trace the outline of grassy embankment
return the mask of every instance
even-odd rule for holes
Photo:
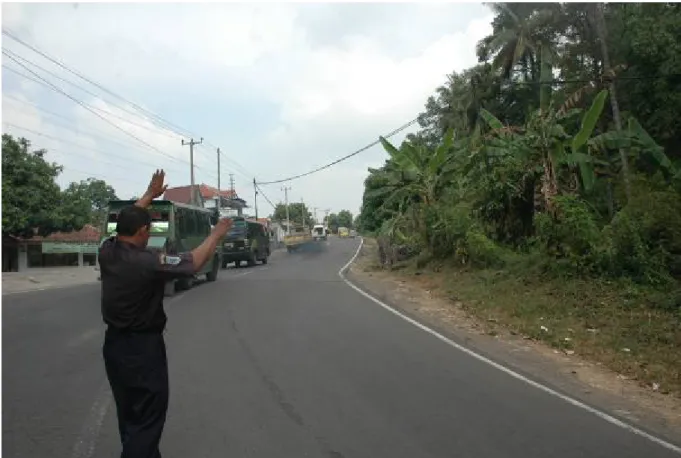
[[[670,302],[681,293],[681,287],[658,289],[637,285],[627,280],[615,281],[600,279],[561,278],[540,273],[527,258],[509,262],[505,269],[482,269],[462,267],[445,262],[432,262],[423,268],[418,268],[415,260],[396,264],[390,274],[411,285],[430,290],[433,294],[461,304],[466,312],[479,320],[487,333],[493,335],[503,330],[542,342],[554,348],[603,365],[625,376],[635,378],[645,386],[681,397],[681,313],[664,310],[659,305]],[[376,242],[372,239],[365,239],[365,261],[362,266],[365,271],[380,270]]]

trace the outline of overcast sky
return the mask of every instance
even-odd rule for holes
[[[65,96],[2,68],[3,132],[24,136],[36,147],[48,148],[48,158],[65,166],[60,185],[94,176],[112,184],[122,199],[142,193],[155,166],[165,168],[170,186],[190,184],[189,148],[180,144],[189,132],[205,137],[204,144],[195,148],[196,182],[217,186],[216,145],[222,152],[222,187],[228,187],[230,173],[234,174],[237,192],[251,204],[253,197],[252,179],[271,181],[308,171],[362,147],[417,116],[436,87],[444,82],[446,74],[475,65],[475,42],[491,32],[491,12],[481,4],[365,4],[357,3],[335,4],[14,4],[2,3],[2,26],[13,34],[109,90],[177,125],[171,129],[143,116],[132,107],[75,76],[3,35],[2,47],[31,62],[26,66],[110,120],[110,125]],[[289,183],[291,201],[303,199],[310,208],[359,211],[367,168],[380,166],[387,156],[378,146],[325,171]],[[280,184],[261,188],[274,203],[284,200]],[[34,76],[3,54],[3,66]],[[261,201],[259,214],[271,214],[271,206]],[[392,138],[398,144],[414,127]],[[54,75],[76,83],[79,87],[60,80]],[[136,140],[114,126],[136,136]]]

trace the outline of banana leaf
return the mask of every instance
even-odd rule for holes
[[[608,90],[602,90],[596,97],[591,106],[582,119],[582,122],[580,130],[573,139],[572,144],[572,152],[578,152],[581,147],[585,145],[591,136],[604,107],[604,103],[608,95]]]

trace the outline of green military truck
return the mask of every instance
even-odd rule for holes
[[[149,208],[152,219],[148,248],[169,254],[176,254],[190,251],[199,246],[211,232],[213,226],[217,221],[217,216],[214,211],[207,209],[165,200],[154,200]],[[207,281],[216,281],[221,259],[220,250],[218,249],[212,259],[192,278],[185,278],[172,281],[166,284],[165,296],[172,296],[176,291],[190,289],[199,275],[205,275]],[[107,222],[103,232],[105,239],[115,234],[118,214],[122,208],[136,204],[131,200],[127,201],[118,200],[109,202]]]
[[[267,264],[270,253],[270,240],[269,233],[263,224],[237,216],[231,218],[234,224],[223,240],[222,249],[222,268],[226,268],[228,264],[234,262],[235,267],[240,267],[242,262],[246,262],[248,266],[254,266],[257,261]]]

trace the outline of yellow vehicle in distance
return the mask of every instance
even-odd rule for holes
[[[313,241],[312,235],[309,231],[302,227],[295,227],[293,231],[288,235],[284,236],[284,243],[288,252],[296,251],[303,246]]]
[[[338,229],[338,233],[339,237],[344,238],[349,237],[350,233],[349,234],[349,229],[346,227],[339,227]]]

